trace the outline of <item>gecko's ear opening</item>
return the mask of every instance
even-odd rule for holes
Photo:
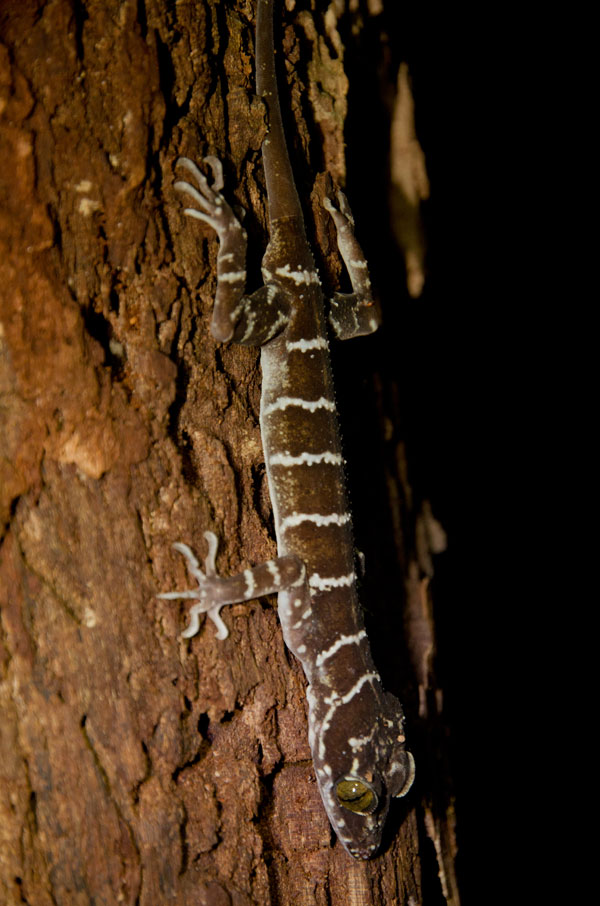
[[[404,783],[398,792],[393,793],[394,798],[399,798],[405,796],[412,786],[415,776],[415,761],[411,752],[407,751],[405,753],[408,762],[407,766],[406,777]]]
[[[365,815],[370,814],[377,808],[378,802],[378,798],[373,788],[365,781],[359,778],[353,777],[342,777],[335,785],[335,791],[338,802],[343,807],[353,812]]]

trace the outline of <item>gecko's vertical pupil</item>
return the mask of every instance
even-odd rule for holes
[[[357,778],[346,777],[338,781],[335,788],[337,797],[340,805],[349,810],[359,814],[369,814],[377,807],[377,797],[373,789],[363,781]]]

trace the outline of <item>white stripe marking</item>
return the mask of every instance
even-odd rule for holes
[[[337,465],[343,465],[343,459],[341,454],[327,451],[326,452],[315,454],[304,452],[296,456],[285,453],[274,454],[269,460],[270,466],[279,465],[287,467],[298,465],[310,465],[322,463]]]
[[[274,561],[271,560],[266,562],[266,566],[273,579],[275,583],[278,587],[281,583],[281,575],[279,570]]]
[[[354,572],[352,572],[346,576],[336,577],[322,577],[316,573],[309,577],[308,583],[311,588],[314,588],[320,591],[327,591],[333,588],[342,587],[350,587],[354,582],[356,577]]]
[[[294,271],[288,263],[283,267],[278,267],[275,272],[277,276],[291,279],[296,285],[307,284],[315,284],[320,285],[320,280],[318,274],[314,271],[309,271],[299,268]]]
[[[273,323],[270,328],[266,337],[267,341],[273,337],[288,321],[288,315],[283,312],[279,312],[277,319]]]
[[[331,705],[338,706],[350,702],[360,691],[365,683],[374,680],[380,681],[379,673],[373,672],[369,673],[363,674],[351,689],[343,696],[339,696],[337,692],[332,692],[331,696],[325,698],[325,703]]]
[[[328,345],[327,341],[323,336],[310,339],[301,339],[297,341],[288,341],[286,345],[287,352],[296,351],[304,352],[316,349],[327,349]]]
[[[333,524],[340,526],[347,524],[351,518],[349,513],[321,515],[317,513],[311,514],[305,514],[294,512],[293,514],[283,519],[278,527],[281,534],[290,528],[296,527],[305,522],[310,522],[319,527],[327,526]]]
[[[371,742],[375,733],[376,729],[376,725],[374,725],[370,733],[366,735],[359,737],[351,737],[347,740],[353,752],[355,752],[359,749],[361,749],[370,742]]]
[[[290,588],[301,587],[306,581],[306,567],[304,563],[302,563],[299,578],[295,582],[291,583]],[[293,603],[295,607],[300,606],[302,602],[301,600],[297,600]]]
[[[232,324],[237,321],[242,311],[245,311],[247,301],[248,301],[247,297],[243,297],[240,303],[229,315],[230,320]]]
[[[218,281],[229,283],[234,283],[241,282],[246,280],[246,270],[235,272],[231,271],[218,274]]]
[[[301,398],[283,396],[265,408],[264,416],[267,416],[275,412],[280,411],[292,406],[302,408],[314,413],[317,409],[324,409],[330,411],[335,411],[335,405],[332,401],[322,397],[314,401],[308,401]]]
[[[249,600],[253,597],[254,592],[256,588],[256,583],[252,572],[250,569],[246,569],[243,573],[246,585],[246,588],[245,592]]]
[[[316,659],[316,666],[319,667],[328,659],[337,653],[337,651],[342,647],[351,644],[358,644],[362,639],[366,637],[366,630],[362,629],[356,635],[341,635],[330,648],[320,653]]]
[[[346,695],[339,697],[334,691],[331,696],[325,699],[325,703],[330,705],[329,709],[321,725],[319,736],[319,756],[322,760],[325,756],[325,744],[324,737],[330,725],[335,713],[340,706],[346,704],[350,701],[359,693],[366,682],[380,681],[380,676],[376,673],[367,673],[362,676],[349,691]]]
[[[239,342],[243,343],[251,336],[254,330],[255,325],[257,316],[256,313],[251,310],[248,315],[247,320],[247,327],[245,332],[243,336]]]

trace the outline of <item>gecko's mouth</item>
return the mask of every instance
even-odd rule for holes
[[[371,842],[367,843],[363,841],[354,840],[352,844],[346,843],[344,844],[347,850],[354,859],[367,860],[373,857],[379,849],[379,838],[376,843]]]
[[[376,850],[373,848],[366,850],[350,850],[351,855],[356,858],[363,860],[367,860],[371,858],[374,854]]]

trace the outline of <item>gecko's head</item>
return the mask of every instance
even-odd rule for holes
[[[414,777],[414,758],[404,747],[403,714],[400,704],[392,695],[384,694],[385,707],[377,714],[368,708],[354,709],[352,724],[344,719],[343,708],[333,719],[315,720],[311,736],[311,746],[321,795],[330,821],[341,843],[352,856],[359,859],[367,859],[373,856],[379,848],[391,798],[404,796],[411,787]]]

